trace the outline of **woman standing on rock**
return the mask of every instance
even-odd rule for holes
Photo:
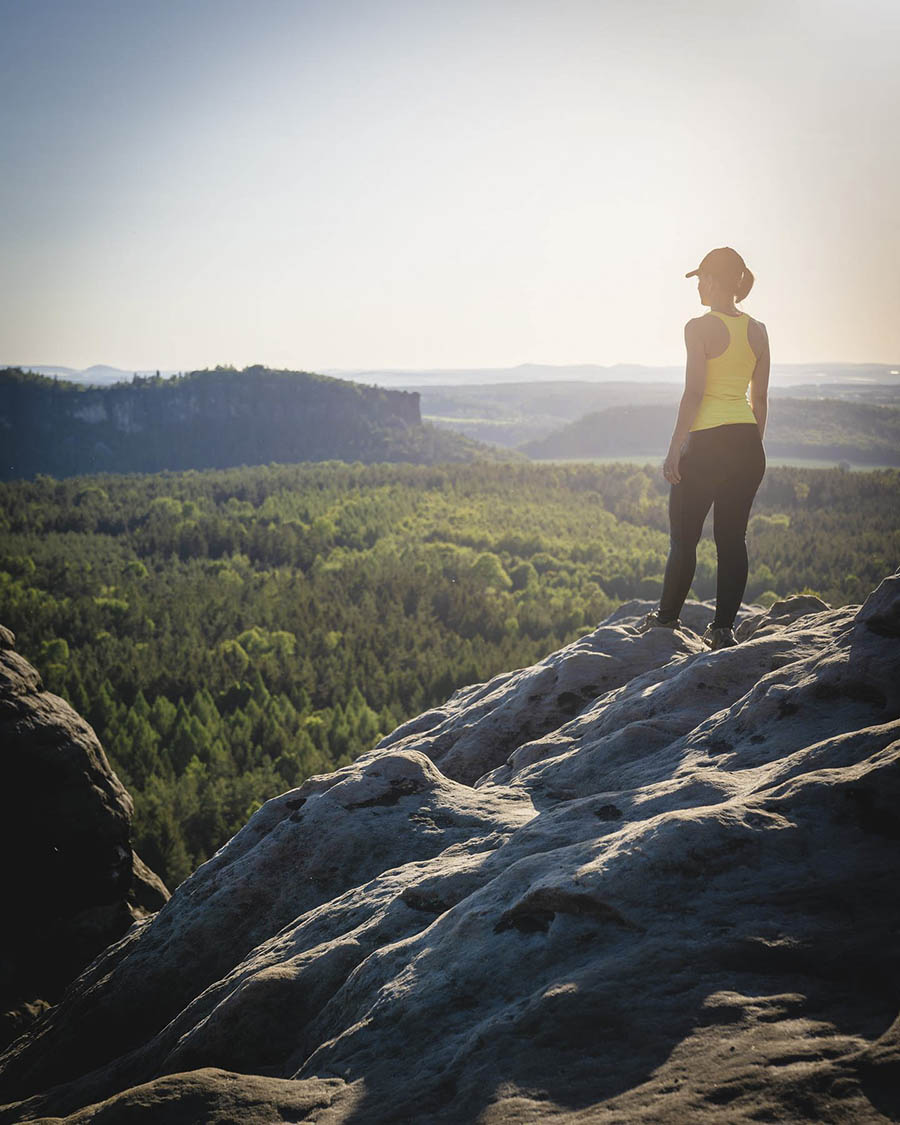
[[[749,293],[755,279],[736,250],[725,247],[711,250],[687,277],[698,276],[699,300],[710,312],[686,322],[684,333],[687,352],[685,387],[663,472],[671,486],[669,504],[670,546],[659,610],[647,615],[638,628],[643,631],[654,626],[674,628],[695,573],[697,545],[708,510],[713,507],[717,565],[716,613],[703,638],[712,650],[736,644],[732,628],[746,587],[748,568],[745,534],[752,503],[764,474],[766,461],[762,441],[766,423],[770,354],[766,326],[734,307]]]

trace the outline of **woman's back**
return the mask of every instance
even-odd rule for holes
[[[757,356],[749,341],[751,319],[745,312],[735,316],[712,310],[702,319],[713,318],[716,324],[721,323],[728,334],[728,342],[722,350],[706,359],[706,380],[703,398],[697,415],[691,427],[691,432],[723,425],[747,423],[755,424],[756,420],[747,398],[747,391],[756,366]],[[722,330],[709,324],[710,345],[721,346]]]

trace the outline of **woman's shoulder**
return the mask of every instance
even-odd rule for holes
[[[716,342],[719,333],[724,332],[720,318],[710,311],[687,321],[684,327],[684,337],[687,345],[702,346],[705,352],[713,350],[722,350],[720,346],[716,349]],[[727,346],[727,333],[725,342]]]
[[[706,314],[692,318],[685,323],[684,332],[686,337],[703,334],[709,323],[710,314]]]

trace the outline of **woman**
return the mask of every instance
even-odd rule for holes
[[[703,638],[712,650],[736,644],[732,628],[746,587],[748,568],[745,535],[751,506],[766,467],[762,439],[766,423],[770,354],[766,326],[734,307],[749,293],[755,279],[738,253],[728,246],[711,250],[687,277],[698,276],[699,299],[711,311],[686,323],[684,333],[687,352],[685,387],[663,472],[671,486],[669,502],[670,546],[659,609],[645,618],[639,628],[680,626],[678,617],[695,573],[696,548],[709,507],[713,507],[717,565],[716,613]]]

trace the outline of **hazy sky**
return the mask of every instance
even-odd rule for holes
[[[768,323],[775,361],[900,362],[900,84],[898,0],[785,0],[738,3],[673,0],[0,0],[0,362],[186,369],[228,363],[305,368],[503,366],[521,363],[682,363],[684,321],[700,311],[695,281],[683,277],[712,246],[734,245],[758,279],[742,308]]]

